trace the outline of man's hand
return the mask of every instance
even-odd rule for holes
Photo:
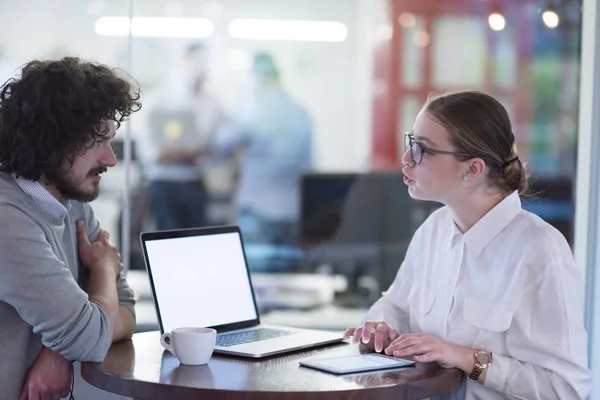
[[[402,334],[385,349],[385,354],[397,357],[404,357],[414,355],[413,360],[419,362],[436,362],[441,366],[445,368],[452,368],[456,367],[468,373],[471,372],[474,366],[474,356],[475,350],[464,347],[458,345],[435,337],[428,334]]]
[[[348,328],[344,334],[344,340],[352,336],[353,336],[353,343],[355,344],[362,340],[362,343],[371,351],[380,352],[400,335],[386,323],[382,321],[366,321],[362,326],[355,328]]]
[[[78,220],[76,225],[79,254],[81,260],[85,267],[92,271],[96,269],[107,268],[111,268],[118,277],[123,268],[121,261],[121,257],[115,246],[109,242],[109,233],[101,229],[96,241],[92,243],[88,239],[84,221]]]
[[[19,400],[59,400],[69,394],[71,379],[71,363],[61,355],[47,348],[43,348],[29,372],[22,390]]]

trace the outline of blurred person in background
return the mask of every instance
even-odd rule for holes
[[[211,137],[223,118],[223,110],[217,99],[205,90],[208,65],[208,49],[201,42],[188,46],[182,68],[177,68],[144,99],[144,111],[143,132],[138,146],[143,175],[148,181],[147,194],[151,213],[155,219],[158,229],[163,230],[196,227],[208,224],[206,212],[208,197],[203,177],[206,148]],[[163,143],[156,141],[156,135],[152,135],[152,130],[163,129],[156,124],[187,124],[182,121],[174,121],[189,112],[192,117],[193,138],[184,143],[167,146]],[[159,112],[166,116],[162,121],[152,120]],[[172,113],[173,121],[169,121],[168,113]],[[185,125],[173,129],[189,129]]]
[[[140,108],[138,89],[117,71],[102,65],[69,57],[54,61],[31,61],[24,66],[20,77],[8,80],[0,89],[0,231],[0,400],[55,399],[67,396],[70,390],[73,361],[102,362],[112,342],[131,338],[135,328],[134,294],[123,277],[120,253],[109,241],[109,234],[101,228],[89,203],[98,197],[101,176],[117,162],[110,144],[121,122]]]
[[[299,211],[300,175],[312,167],[312,123],[306,111],[288,95],[281,85],[279,71],[272,57],[265,53],[258,53],[254,55],[252,71],[255,86],[249,100],[237,106],[228,122],[221,127],[211,142],[211,150],[218,154],[239,157],[238,182],[235,199],[236,220],[248,242],[281,245],[289,245],[294,243]]]

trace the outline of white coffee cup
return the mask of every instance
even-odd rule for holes
[[[181,364],[190,365],[200,365],[207,364],[214,350],[216,342],[216,330],[210,328],[190,327],[174,328],[171,332],[165,332],[161,337],[161,345],[179,359]]]

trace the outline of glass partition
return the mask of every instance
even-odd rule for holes
[[[572,244],[573,187],[578,129],[581,2],[520,1],[354,0],[312,0],[276,2],[267,0],[173,1],[62,0],[50,3],[40,0],[3,3],[0,21],[10,35],[0,38],[0,77],[4,80],[18,72],[18,67],[30,59],[76,55],[125,69],[140,83],[144,108],[120,129],[114,146],[121,162],[102,181],[101,197],[93,204],[97,217],[119,243],[128,267],[146,285],[139,304],[148,306],[149,322],[139,329],[155,328],[139,239],[142,231],[228,224],[238,224],[242,228],[252,273],[308,273],[343,277],[344,296],[327,296],[327,304],[367,307],[392,281],[414,229],[436,207],[409,201],[399,173],[403,132],[410,129],[416,113],[430,92],[463,89],[482,89],[500,98],[511,114],[522,158],[528,163],[537,200],[525,206],[555,225]]]

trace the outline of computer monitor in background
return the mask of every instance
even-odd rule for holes
[[[388,172],[348,173],[343,174],[313,173],[304,175],[301,184],[301,201],[300,244],[304,250],[304,267],[310,270],[326,267],[337,273],[347,275],[350,293],[360,291],[358,283],[360,278],[366,276],[374,278],[377,286],[373,291],[377,296],[391,284],[403,259],[410,240],[417,228],[438,205],[414,201],[409,195],[400,171]]]
[[[309,248],[327,241],[331,240],[341,222],[348,193],[360,174],[354,173],[330,173],[326,174],[316,173],[302,175],[301,184],[300,241],[301,247]]]
[[[377,296],[392,283],[403,260],[409,243],[415,231],[433,211],[442,205],[437,203],[416,201],[409,196],[407,188],[402,179],[402,173],[397,172],[340,173],[313,173],[304,175],[301,182],[300,245],[303,249],[303,269],[313,271],[326,266],[335,273],[342,274],[348,278],[350,291],[357,292],[361,290],[358,283],[362,276],[374,277],[378,285]],[[522,198],[523,208],[537,214],[560,231],[572,243],[573,206],[572,197],[573,186],[570,179],[536,177],[530,181],[532,196]]]

